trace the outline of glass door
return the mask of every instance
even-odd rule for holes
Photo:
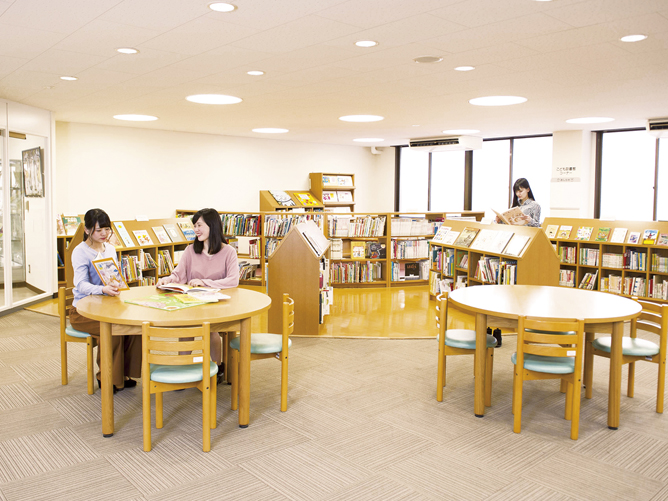
[[[5,177],[4,173],[5,165],[4,159],[5,145],[6,131],[0,128],[0,307],[5,306],[5,282],[6,282],[4,261],[5,263],[5,253],[4,251],[6,247],[5,242],[5,229],[4,212],[5,190],[4,186],[5,182]]]

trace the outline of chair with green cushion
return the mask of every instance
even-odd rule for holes
[[[523,389],[523,381],[530,380],[559,379],[567,383],[565,419],[571,419],[571,439],[577,440],[579,431],[579,423],[584,335],[584,320],[551,320],[520,317],[518,321],[517,352],[510,357],[514,367],[512,408],[514,416],[514,433],[521,433],[521,424]]]
[[[443,402],[443,388],[446,384],[446,356],[473,355],[475,364],[476,331],[468,329],[447,329],[448,313],[448,292],[443,292],[437,298],[437,311],[436,322],[438,330],[439,355],[437,381],[437,401]],[[488,334],[486,340],[487,344],[485,382],[485,406],[491,406],[492,379],[494,346],[498,343],[493,336]]]
[[[622,364],[629,364],[628,375],[627,396],[632,398],[634,395],[635,361],[647,361],[658,365],[658,374],[656,412],[663,413],[666,367],[666,359],[668,332],[668,305],[635,299],[642,307],[641,316],[631,321],[631,334],[622,338]],[[585,398],[592,398],[593,368],[594,355],[610,358],[611,346],[611,337],[607,336],[595,338],[593,333],[587,333],[585,353],[584,383],[586,387]],[[658,336],[655,342],[637,337],[638,329]]]
[[[89,395],[94,394],[94,375],[93,348],[97,346],[97,339],[87,332],[83,332],[75,329],[68,324],[69,308],[73,299],[73,288],[60,287],[58,291],[58,309],[60,320],[61,369],[61,385],[68,385],[68,358],[67,343],[82,343],[86,344],[87,352],[87,390]]]
[[[210,430],[216,427],[217,364],[210,359],[210,324],[206,321],[201,327],[179,328],[164,328],[151,326],[149,322],[143,322],[142,330],[143,436],[144,451],[151,451],[151,394],[156,394],[156,428],[163,428],[163,393],[193,387],[197,388],[202,392],[203,452],[210,452]]]
[[[294,330],[294,300],[290,298],[288,294],[284,292],[283,301],[282,334],[258,333],[251,334],[251,360],[270,358],[276,358],[281,361],[281,399],[280,410],[284,413],[287,409],[288,371],[288,359],[289,349],[292,343],[289,337]],[[231,367],[228,373],[231,380],[231,410],[238,410],[238,393],[239,383],[238,379],[240,338],[235,336],[229,343],[231,354]]]

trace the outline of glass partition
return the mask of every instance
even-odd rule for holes
[[[4,205],[5,197],[4,193],[5,177],[4,173],[5,167],[4,157],[5,145],[6,131],[0,128],[0,288],[0,307],[5,306],[5,289],[4,285],[6,280],[5,275],[5,268],[4,264],[5,258],[5,236]]]

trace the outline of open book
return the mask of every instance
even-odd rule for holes
[[[92,263],[104,286],[112,285],[116,287],[120,290],[130,290],[118,267],[114,258],[110,257],[108,258],[104,258],[93,260]]]
[[[513,207],[502,213],[497,212],[496,210],[492,209],[493,211],[503,223],[511,225],[526,225],[527,223],[525,214],[521,210],[519,206]]]
[[[197,292],[208,292],[208,293],[221,291],[219,290],[221,289],[202,286],[191,286],[186,284],[170,283],[157,286],[158,289],[174,292],[186,293]]]

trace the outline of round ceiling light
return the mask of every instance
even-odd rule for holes
[[[614,121],[614,118],[606,117],[584,117],[580,118],[569,119],[565,121],[568,123],[573,124],[592,124],[605,123],[609,122]]]
[[[441,62],[444,58],[437,56],[427,55],[425,56],[420,56],[413,59],[415,63],[424,64],[428,64]]]
[[[444,134],[461,135],[468,135],[475,134],[480,132],[480,130],[472,129],[454,129],[450,130],[446,130],[442,131]]]
[[[256,70],[250,70],[252,71],[248,71],[247,74],[253,76],[261,76],[265,74],[265,72],[264,71]]]
[[[454,69],[454,70],[464,72],[475,70],[475,67],[471,66],[460,66],[455,68]]]
[[[186,100],[196,103],[201,104],[223,105],[228,104],[234,104],[239,103],[243,99],[233,96],[218,94],[198,94],[196,95],[191,95],[186,97]]]
[[[255,128],[251,130],[257,133],[278,134],[285,133],[289,132],[289,130],[284,128]]]
[[[355,138],[357,139],[353,139],[353,141],[358,142],[381,142],[385,140],[381,138]]]
[[[214,11],[219,12],[231,12],[237,9],[235,5],[227,3],[221,2],[214,2],[209,4],[209,8]]]
[[[74,81],[78,80],[78,78],[73,76],[61,76],[60,78],[61,80],[70,81]]]
[[[134,48],[128,47],[122,47],[120,48],[116,48],[117,52],[124,54],[135,54],[139,53],[139,50]]]
[[[158,117],[148,115],[132,114],[122,114],[118,115],[114,115],[113,118],[120,120],[129,121],[135,121],[142,122],[153,121],[158,120]]]
[[[384,119],[384,117],[376,115],[350,115],[344,116],[339,117],[339,120],[350,122],[373,122],[380,121]]]
[[[646,39],[647,37],[646,35],[638,34],[634,35],[631,35],[625,36],[620,39],[622,42],[636,42],[641,41]]]
[[[524,103],[528,99],[523,97],[517,96],[485,96],[487,97],[474,98],[468,101],[470,104],[478,106],[504,106]]]
[[[373,47],[378,45],[378,41],[368,40],[359,40],[361,41],[356,41],[355,44],[356,46],[364,48],[368,48]]]

